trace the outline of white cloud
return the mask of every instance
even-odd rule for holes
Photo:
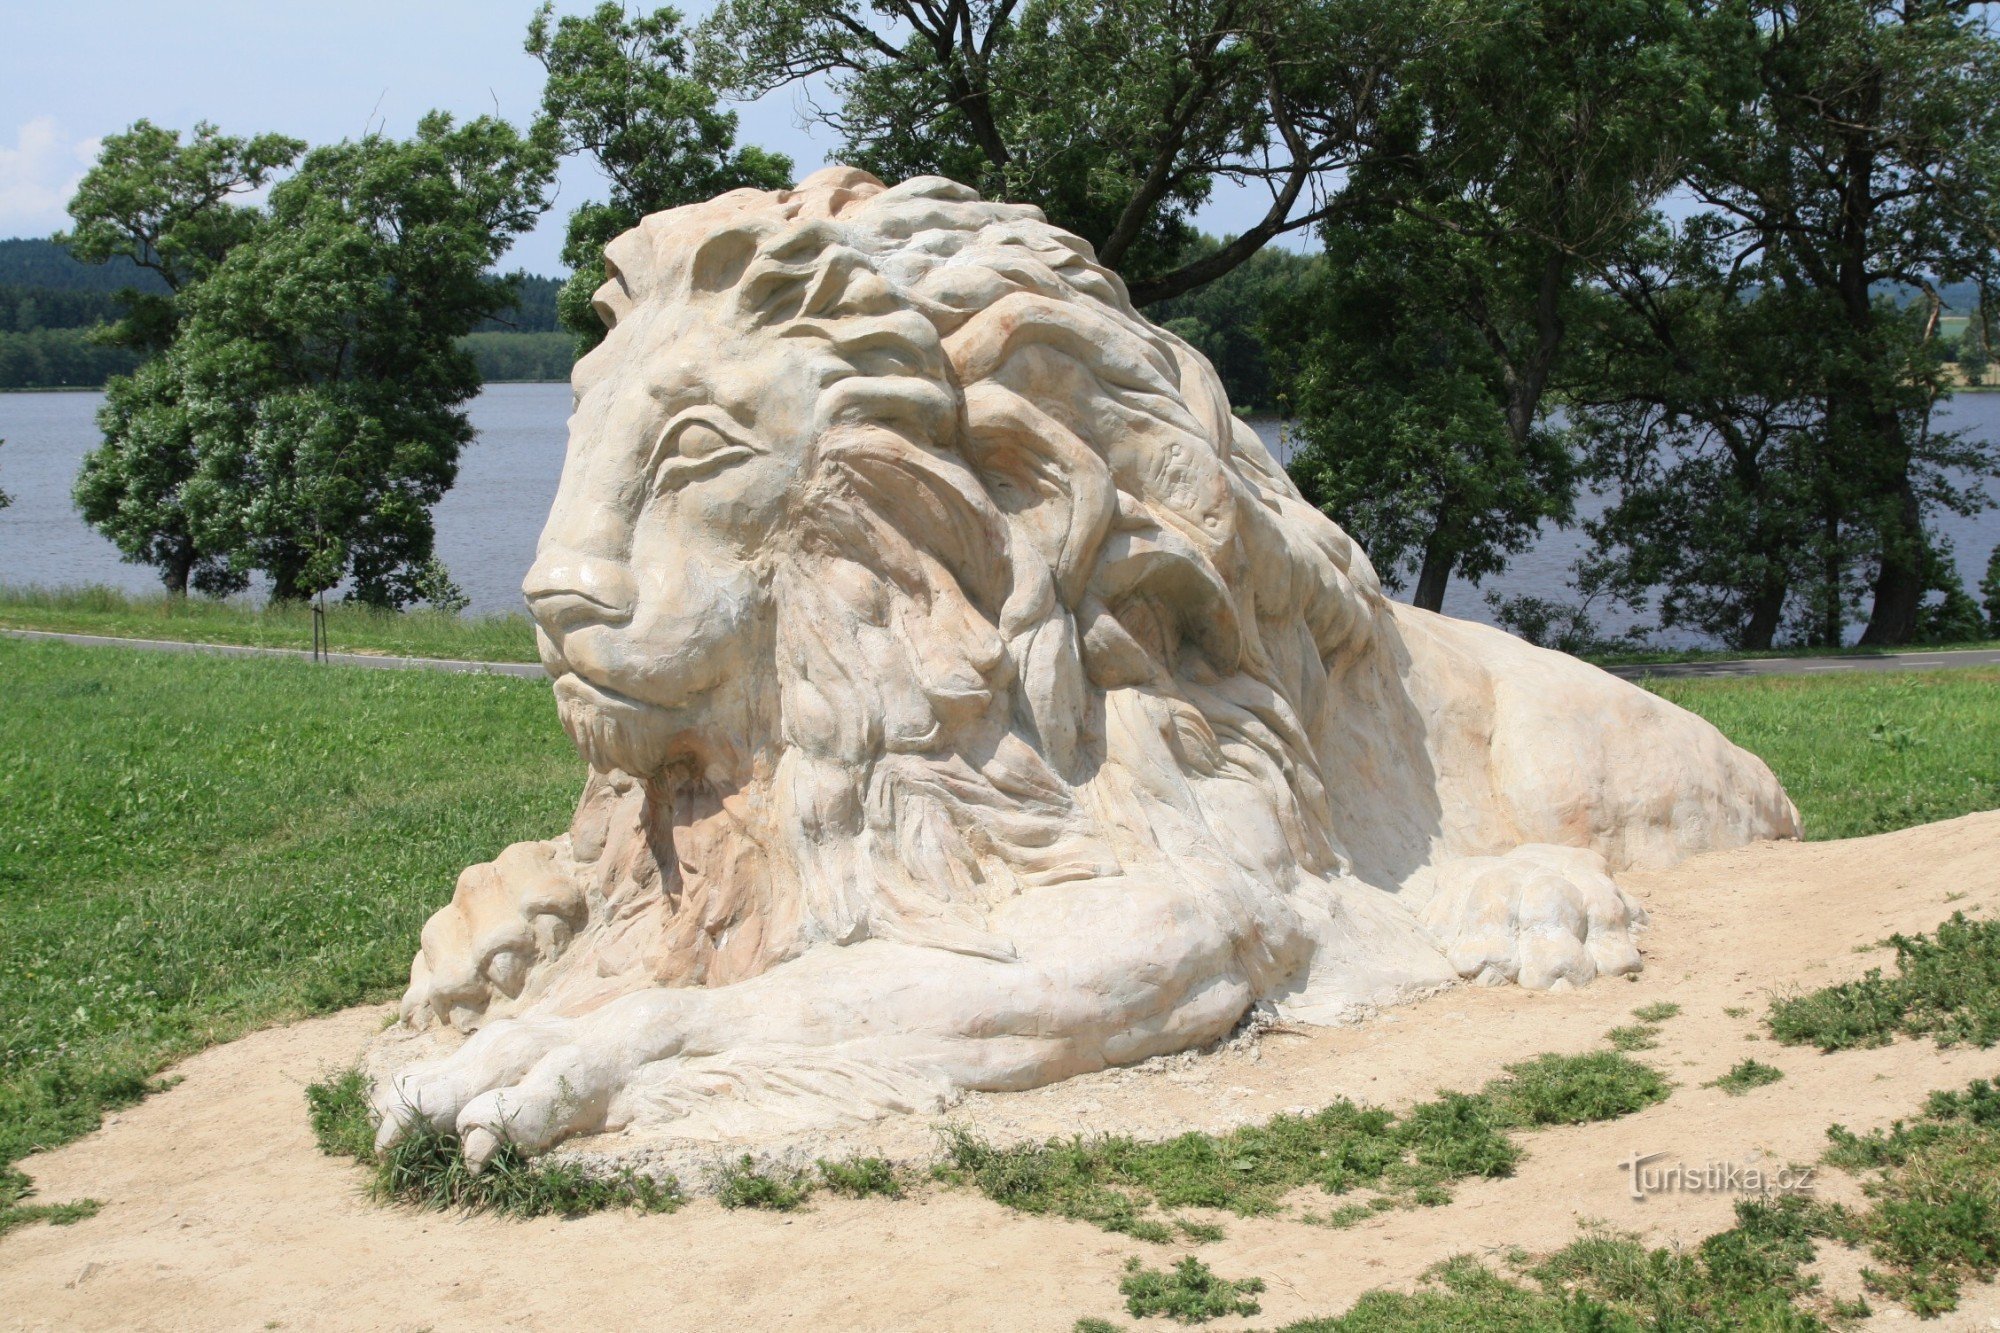
[[[101,148],[101,139],[65,140],[53,116],[37,116],[18,128],[13,147],[0,146],[0,235],[46,235],[69,222],[64,209],[78,181]]]

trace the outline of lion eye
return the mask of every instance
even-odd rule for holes
[[[688,425],[678,433],[675,452],[680,458],[692,460],[705,458],[732,447],[732,442],[712,427],[697,421]]]
[[[656,451],[654,478],[657,489],[670,489],[709,474],[759,452],[718,424],[699,417],[683,417],[670,424],[662,433]]]

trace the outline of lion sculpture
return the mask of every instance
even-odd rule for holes
[[[1017,1090],[1217,1040],[1261,1003],[1300,1021],[1331,1022],[1462,979],[1557,989],[1636,970],[1642,911],[1607,874],[1799,830],[1796,812],[1769,770],[1700,720],[1599,670],[1484,627],[1390,603],[1364,553],[1299,494],[1191,346],[1136,314],[1118,277],[1033,208],[992,202],[940,177],[883,184],[836,166],[786,192],[737,191],[649,218],[606,248],[605,341],[577,365],[566,468],[525,589],[562,721],[591,768],[570,832],[471,868],[423,933],[400,1023],[371,1059],[384,1145],[423,1122],[460,1133],[475,1166],[508,1140],[533,1153],[580,1133],[672,1122],[693,1136],[940,1106],[964,1089]]]

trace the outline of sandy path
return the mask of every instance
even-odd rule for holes
[[[130,1110],[87,1139],[25,1162],[45,1201],[87,1195],[108,1201],[99,1217],[68,1228],[30,1227],[0,1241],[0,1329],[391,1329],[566,1328],[1067,1329],[1080,1314],[1125,1319],[1115,1285],[1126,1254],[1161,1264],[1176,1253],[1071,1223],[1018,1217],[967,1193],[933,1190],[904,1202],[818,1200],[793,1216],[728,1212],[704,1199],[669,1217],[619,1215],[524,1223],[377,1209],[356,1198],[356,1172],[317,1154],[305,1129],[301,1086],[350,1058],[383,1017],[370,1008],[254,1035],[186,1062],[181,1085]],[[957,1113],[999,1136],[1088,1127],[1217,1125],[1345,1095],[1396,1106],[1444,1086],[1472,1089],[1507,1063],[1543,1051],[1589,1049],[1635,1006],[1666,998],[1684,1006],[1647,1057],[1679,1083],[1669,1101],[1620,1122],[1536,1133],[1514,1179],[1467,1184],[1449,1207],[1393,1213],[1341,1232],[1287,1220],[1226,1220],[1227,1239],[1200,1252],[1221,1273],[1267,1280],[1262,1327],[1339,1310],[1372,1286],[1409,1286],[1426,1267],[1457,1252],[1560,1246],[1589,1218],[1665,1240],[1691,1241],[1730,1224],[1729,1197],[1683,1193],[1633,1202],[1618,1163],[1636,1150],[1691,1161],[1812,1160],[1831,1120],[1866,1129],[1913,1111],[1928,1091],[2000,1072],[2000,1051],[1939,1051],[1926,1041],[1830,1056],[1753,1040],[1762,1001],[1772,990],[1848,979],[1884,956],[1855,950],[1892,932],[1928,930],[1956,907],[1979,915],[2000,911],[2000,811],[1861,841],[1752,847],[1625,880],[1655,913],[1645,977],[1554,997],[1509,990],[1456,990],[1356,1028],[1266,1037],[1260,1047],[1096,1077],[1036,1093],[974,1099]],[[1784,1069],[1784,1081],[1736,1099],[1698,1085],[1750,1054]],[[1927,1328],[2000,1328],[2000,1293],[1975,1287],[1960,1314]],[[1826,1265],[1836,1292],[1851,1294],[1853,1261],[1837,1254]],[[927,1138],[922,1125],[878,1130],[881,1141]],[[1876,1324],[1917,1324],[1885,1309]]]

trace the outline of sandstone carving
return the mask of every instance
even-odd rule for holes
[[[509,1139],[532,1151],[599,1129],[670,1122],[693,1137],[941,1105],[962,1089],[1018,1089],[1215,1040],[1261,1001],[1300,1021],[1331,1021],[1461,978],[1559,989],[1640,966],[1632,937],[1646,917],[1606,873],[1799,830],[1796,812],[1767,768],[1699,719],[1586,665],[1491,630],[1388,602],[1364,553],[1299,495],[1192,348],[1135,313],[1118,278],[1039,214],[930,177],[887,188],[864,172],[831,167],[790,192],[740,192],[654,216],[607,247],[612,280],[597,294],[610,336],[578,365],[566,471],[525,589],[562,720],[592,770],[569,832],[471,868],[425,930],[399,1024],[374,1055],[384,1143],[422,1121],[461,1131],[475,1163]]]

